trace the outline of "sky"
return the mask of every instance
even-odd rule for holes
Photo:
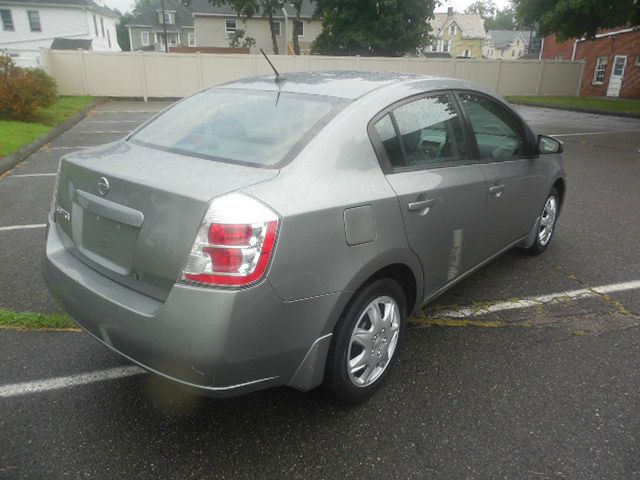
[[[455,11],[461,12],[470,4],[475,0],[441,0],[443,4],[434,11],[439,12],[446,11],[448,5],[453,6]],[[107,6],[112,8],[116,8],[122,12],[128,11],[131,7],[133,0],[104,0]],[[509,0],[494,0],[494,2],[499,8],[503,8],[509,4]]]

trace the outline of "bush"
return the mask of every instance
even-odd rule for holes
[[[0,113],[14,119],[25,120],[32,119],[34,115],[39,109],[51,106],[57,97],[57,87],[54,79],[41,69],[35,68],[24,68],[14,65],[10,57],[0,55]]]

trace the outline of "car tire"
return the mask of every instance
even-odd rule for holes
[[[407,305],[404,291],[398,283],[391,279],[379,279],[363,287],[356,295],[340,319],[334,331],[325,369],[325,385],[334,398],[345,403],[357,404],[366,401],[384,384],[397,359],[406,328]]]
[[[540,219],[536,224],[536,234],[534,243],[531,247],[527,249],[528,253],[535,255],[540,255],[546,250],[551,242],[555,229],[560,207],[560,198],[557,191],[554,187],[549,194],[546,200],[540,215]]]

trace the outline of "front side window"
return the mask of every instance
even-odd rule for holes
[[[343,100],[324,96],[221,88],[203,91],[178,103],[140,130],[132,137],[132,141],[152,147],[201,158],[260,166],[272,166],[295,157],[297,153],[345,104]]]
[[[191,47],[195,47],[196,45],[196,40],[195,33],[189,33],[188,36],[188,46]]]
[[[593,84],[603,84],[605,79],[606,73],[606,69],[608,61],[608,57],[598,57],[596,60],[596,64],[595,66]]]
[[[280,36],[281,34],[281,25],[280,21],[274,21],[273,24],[274,29],[274,33],[276,36]]]
[[[35,10],[28,10],[27,13],[30,26],[30,30],[33,32],[40,32],[42,31],[39,14],[39,11]]]
[[[447,54],[450,50],[450,42],[448,40],[444,40],[443,43],[443,52],[447,52]]]
[[[467,144],[461,122],[451,94],[442,94],[419,99],[398,107],[391,112],[392,119],[388,120],[384,117],[376,123],[375,128],[382,140],[385,151],[393,167],[398,168],[406,167],[411,168],[433,166],[467,160]],[[392,135],[388,125],[395,120],[398,135]]]
[[[456,35],[456,27],[455,25],[451,25],[450,28],[450,35]]]
[[[225,21],[225,31],[226,37],[234,37],[236,33],[237,27],[237,21],[235,20],[228,19],[226,20]]]
[[[105,37],[105,34],[104,21],[103,17],[100,17],[100,22],[102,37]]]
[[[298,37],[304,37],[304,22],[302,21],[294,20],[293,23],[293,27],[295,32]]]
[[[144,31],[146,32],[141,32],[141,40],[142,46],[149,46],[149,32]]]
[[[14,31],[14,25],[11,10],[7,9],[0,9],[0,15],[2,22],[4,31]]]
[[[521,121],[511,112],[495,101],[483,96],[464,93],[460,95],[463,106],[466,110],[475,136],[481,159],[488,161],[502,161],[515,159],[527,154],[527,137],[525,128]]]
[[[93,21],[95,36],[98,37],[99,35],[98,31],[98,27],[97,18],[95,14],[93,14]]]

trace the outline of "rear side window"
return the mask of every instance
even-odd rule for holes
[[[436,166],[468,159],[467,145],[461,121],[451,95],[443,94],[418,99],[399,106],[386,116],[381,118],[375,125],[376,130],[380,137],[391,165],[395,168],[406,167],[410,168]],[[394,127],[394,135],[390,134],[389,124]]]
[[[203,158],[267,167],[291,160],[316,135],[319,130],[346,105],[342,99],[313,95],[244,90],[214,89],[198,93],[178,103],[133,135],[131,140],[151,147]]]
[[[475,136],[481,159],[491,161],[504,161],[518,158],[527,154],[527,135],[523,124],[513,113],[498,103],[484,96],[463,93],[459,96],[468,114]]]

